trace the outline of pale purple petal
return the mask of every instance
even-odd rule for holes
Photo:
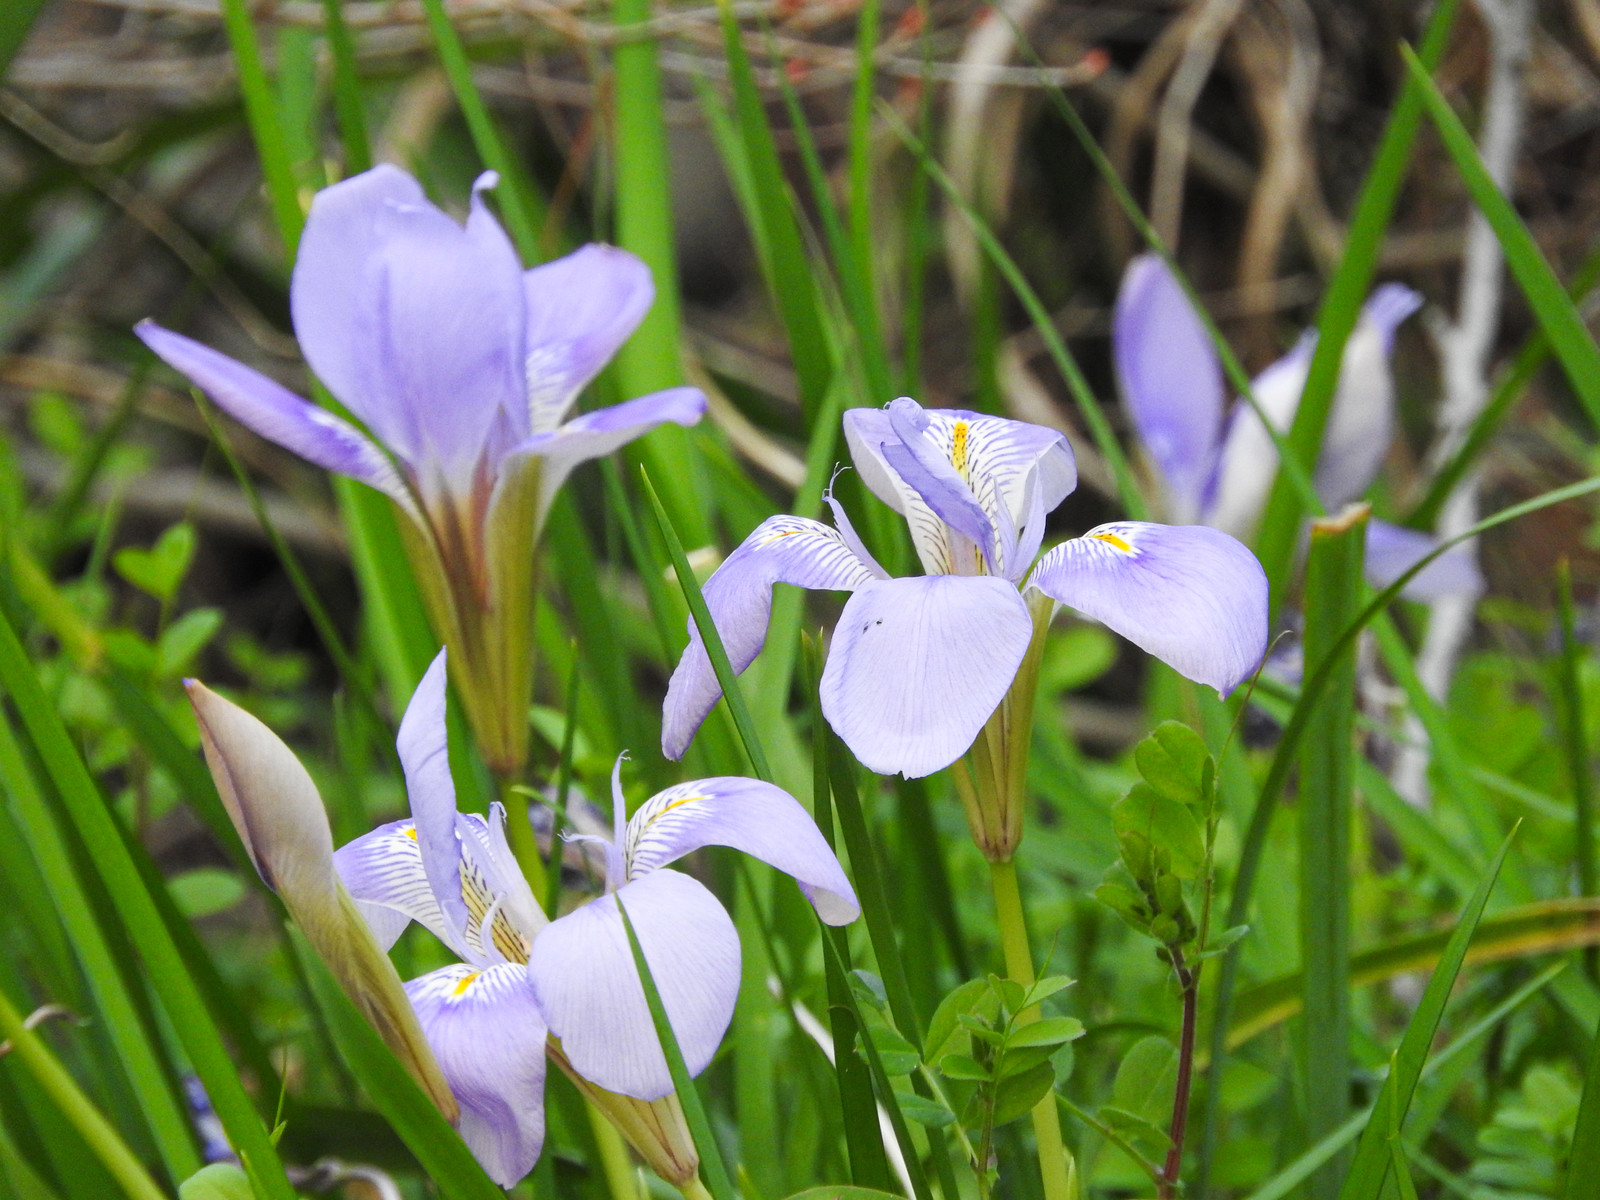
[[[1241,399],[1235,406],[1229,420],[1216,473],[1205,499],[1204,522],[1244,540],[1253,537],[1278,469],[1278,453],[1265,424],[1249,404]],[[1252,394],[1276,431],[1287,433],[1301,398],[1315,342],[1314,334],[1306,334],[1293,350],[1262,371],[1252,382]]]
[[[1361,319],[1372,324],[1379,331],[1382,341],[1382,349],[1385,356],[1391,353],[1395,334],[1400,324],[1422,307],[1423,297],[1413,289],[1397,283],[1386,283],[1378,287],[1364,304]]]
[[[744,671],[763,646],[771,610],[771,590],[776,581],[816,590],[854,590],[878,577],[871,567],[859,560],[839,532],[820,522],[793,516],[775,516],[763,522],[714,572],[702,589],[707,606],[735,673]],[[670,681],[663,709],[662,751],[669,759],[681,758],[700,725],[722,694],[698,630],[691,618],[688,624],[689,642]]]
[[[839,926],[853,921],[861,912],[856,897],[833,850],[829,847],[809,813],[786,791],[762,781],[741,777],[716,777],[679,784],[653,796],[629,819],[625,847],[627,877],[636,879],[706,845],[729,846],[759,859],[793,877],[826,923]]]
[[[466,228],[397,182],[394,169],[368,173],[319,193],[312,208],[290,292],[295,326],[311,366],[395,453],[413,466],[425,490],[466,491],[498,412],[525,406],[525,327],[521,263],[502,229],[488,212],[476,187]]]
[[[620,898],[632,923],[691,1076],[708,1066],[731,1019],[740,986],[740,945],[733,924],[718,900],[693,878],[665,868],[641,877],[549,924],[535,940],[528,967],[539,1008],[575,1070],[599,1087],[643,1100],[657,1099],[674,1090],[617,906]]]
[[[547,511],[557,491],[574,468],[583,462],[604,457],[667,422],[687,427],[697,424],[707,407],[703,393],[693,387],[680,387],[646,395],[617,405],[582,414],[553,431],[532,434],[511,450],[512,455],[537,455],[541,460],[539,504],[541,513]]]
[[[1115,367],[1124,402],[1145,448],[1165,483],[1169,506],[1175,520],[1192,521],[1199,517],[1204,489],[1216,462],[1223,420],[1224,380],[1215,347],[1187,297],[1162,258],[1148,254],[1133,258],[1125,272],[1114,314],[1112,340]]]
[[[442,911],[446,943],[465,958],[469,915],[463,899],[462,860],[455,792],[448,759],[446,716],[446,651],[441,650],[416,688],[401,722],[396,747],[402,764],[424,872]]]
[[[1314,480],[1320,500],[1330,513],[1361,497],[1377,476],[1393,437],[1395,414],[1395,388],[1389,358],[1397,325],[1418,308],[1422,300],[1415,292],[1395,283],[1380,287],[1363,308],[1362,317],[1345,346],[1337,390],[1317,462]]]
[[[1001,574],[1001,529],[978,501],[962,469],[966,466],[963,447],[937,447],[927,435],[931,419],[915,401],[903,396],[887,406],[893,437],[884,441],[879,451],[902,480],[920,496],[946,526],[983,553],[990,574]],[[956,573],[973,574],[981,571],[981,564],[967,560],[960,539],[951,538],[951,550],[957,556]],[[1015,526],[1010,526],[1011,539],[1014,543]]]
[[[264,375],[204,345],[146,320],[135,326],[135,332],[152,351],[198,386],[225,412],[261,436],[289,450],[317,466],[355,479],[389,496],[409,512],[415,513],[412,497],[392,462],[371,440],[347,422],[301,398]]]
[[[1191,679],[1226,693],[1254,671],[1266,650],[1268,587],[1264,572],[1253,554],[1233,537],[1205,526],[1170,526],[1140,522],[1116,522],[1100,526],[1051,550],[1042,558],[1029,582],[1047,595],[1104,624]]]
[[[524,435],[556,429],[575,398],[635,330],[654,299],[654,285],[648,265],[629,251],[593,243],[523,274],[527,319],[527,408],[520,427]]]
[[[1408,569],[1438,546],[1438,540],[1429,534],[1371,519],[1367,529],[1365,570],[1368,580],[1378,588],[1387,587]],[[1474,543],[1466,542],[1452,547],[1417,574],[1403,589],[1403,595],[1410,600],[1429,601],[1449,596],[1482,594],[1485,584],[1477,564]]]
[[[999,573],[1014,579],[1024,573],[1043,533],[1042,515],[1054,509],[1076,485],[1076,468],[1069,443],[1057,430],[961,410],[918,409],[913,400],[901,399],[893,403],[916,417],[930,471],[943,476],[953,497],[950,504],[932,505],[890,460],[900,437],[889,409],[851,409],[844,414],[844,428],[853,458],[867,488],[907,518],[921,562],[929,573],[971,573],[977,567],[977,541],[970,534],[990,529],[1002,562]],[[937,509],[955,511],[955,519],[970,527],[953,539]],[[968,507],[962,489],[969,491],[982,514],[960,515]]]
[[[409,920],[417,920],[442,940],[448,941],[443,917],[424,869],[414,821],[400,820],[384,824],[341,847],[334,855],[335,868],[385,950],[390,949]]]
[[[1032,621],[1015,586],[995,576],[930,576],[869,582],[854,593],[838,621],[821,682],[821,706],[829,723],[863,764],[878,773],[922,777],[946,766],[966,751],[1009,689],[1032,637]]]
[[[509,1189],[531,1172],[540,1155],[545,1133],[544,1100],[546,1028],[523,965],[507,963],[478,971],[463,964],[447,967],[406,983],[406,990],[442,1072],[460,1106],[459,1132],[492,1181]]]

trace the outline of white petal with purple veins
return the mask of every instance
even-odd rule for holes
[[[857,557],[839,532],[820,522],[794,516],[775,516],[760,524],[708,579],[702,593],[735,673],[744,671],[764,644],[771,608],[771,590],[776,581],[817,590],[854,590],[872,581],[878,575]],[[670,681],[663,711],[662,749],[667,758],[680,759],[704,719],[722,693],[693,619],[689,623],[689,642]]]
[[[1164,479],[1171,517],[1181,523],[1198,519],[1205,487],[1216,461],[1222,431],[1224,391],[1222,370],[1212,341],[1180,285],[1160,257],[1147,254],[1132,259],[1124,275],[1114,314],[1112,341],[1116,370],[1124,402],[1147,452]]]
[[[762,781],[741,777],[718,777],[682,783],[659,793],[642,805],[628,822],[624,854],[628,878],[640,878],[705,845],[723,845],[739,850],[793,876],[827,924],[848,924],[860,914],[859,904],[838,860],[805,809],[786,791]]]
[[[868,582],[853,594],[838,622],[821,681],[821,707],[830,724],[862,763],[878,773],[922,777],[948,765],[966,751],[1011,685],[1032,637],[1032,622],[1016,586],[993,576],[929,576]]]
[[[1051,597],[1103,623],[1191,679],[1226,693],[1254,671],[1266,649],[1268,588],[1264,572],[1253,554],[1233,537],[1206,526],[1170,526],[1140,522],[1116,522],[1100,526],[1047,552],[1036,568],[1029,582]]]
[[[731,1020],[739,988],[740,946],[732,921],[715,897],[691,877],[665,868],[638,878],[551,923],[536,937],[527,970],[542,1014],[576,1072],[604,1089],[645,1100],[661,1098],[673,1087],[617,906],[620,897],[632,923],[691,1076],[708,1066]]]
[[[335,868],[385,950],[389,949],[410,920],[418,921],[442,940],[449,942],[442,913],[424,869],[414,822],[408,819],[385,824],[341,847],[334,855]]]
[[[162,359],[189,378],[225,412],[261,436],[293,452],[317,466],[351,477],[391,497],[420,522],[411,494],[390,459],[371,440],[347,422],[296,395],[264,375],[204,345],[145,320],[135,327],[136,334]]]
[[[459,1133],[491,1179],[502,1187],[512,1187],[534,1168],[544,1141],[545,1026],[523,965],[501,964],[479,971],[460,963],[415,979],[405,985],[428,1042],[460,1107]]]

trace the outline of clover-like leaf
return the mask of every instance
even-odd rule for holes
[[[1172,872],[1182,878],[1191,879],[1202,869],[1205,853],[1204,838],[1199,824],[1189,807],[1159,792],[1148,784],[1139,783],[1112,806],[1112,820],[1127,862],[1129,844],[1141,839],[1148,840],[1151,856],[1144,864],[1138,861],[1139,850],[1134,848],[1135,860],[1127,863],[1129,868],[1138,879],[1142,870],[1161,870],[1160,851],[1170,854]]]
[[[1186,804],[1196,804],[1202,800],[1205,783],[1204,765],[1210,756],[1205,743],[1198,734],[1187,726],[1175,721],[1165,721],[1136,746],[1134,753],[1136,766],[1146,782],[1165,797]]]
[[[194,527],[187,522],[181,522],[166,530],[150,549],[127,547],[115,552],[112,565],[126,581],[165,604],[171,600],[189,570],[196,550],[197,540]]]

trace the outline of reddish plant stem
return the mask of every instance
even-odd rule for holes
[[[1169,1129],[1171,1145],[1159,1181],[1160,1200],[1170,1200],[1178,1196],[1181,1163],[1190,1103],[1197,1021],[1199,969],[1190,970],[1185,964],[1180,950],[1174,945],[1171,949],[1172,962],[1182,988],[1183,1012],[1179,1052],[1179,1060],[1173,1111]]]

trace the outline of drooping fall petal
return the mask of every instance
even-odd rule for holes
[[[672,1092],[672,1083],[617,906],[619,898],[626,908],[691,1076],[708,1066],[732,1017],[739,986],[740,946],[732,921],[717,899],[693,878],[668,868],[644,875],[550,923],[535,939],[527,968],[540,1009],[575,1071],[601,1088],[648,1101]]]
[[[460,1106],[459,1132],[490,1178],[502,1187],[511,1188],[532,1170],[540,1154],[545,1134],[544,1103],[546,1025],[535,1001],[525,968],[520,964],[502,963],[480,970],[459,963],[407,982],[405,989],[452,1092]]]
[[[818,590],[855,590],[877,577],[873,567],[860,560],[840,532],[816,520],[779,515],[763,522],[714,572],[702,589],[707,606],[735,673],[745,670],[763,646],[771,611],[771,590],[776,581]],[[722,693],[695,623],[689,620],[689,642],[670,681],[663,710],[662,749],[667,758],[680,759],[703,720]]]
[[[821,704],[828,722],[863,764],[878,773],[922,777],[948,765],[967,750],[1012,683],[1032,637],[1032,621],[1016,586],[994,576],[933,576],[867,581],[846,604],[835,631],[821,682]]]
[[[1029,585],[1104,624],[1191,679],[1226,693],[1254,671],[1266,650],[1268,589],[1264,572],[1253,554],[1233,537],[1207,526],[1170,526],[1141,522],[1116,522],[1100,526],[1049,551],[1036,566]]]
[[[628,822],[623,853],[627,877],[634,880],[706,845],[729,846],[761,860],[793,877],[826,923],[840,925],[851,922],[861,913],[858,902],[836,856],[805,809],[787,791],[762,781],[743,777],[716,777],[678,784],[657,794],[640,807]]]

